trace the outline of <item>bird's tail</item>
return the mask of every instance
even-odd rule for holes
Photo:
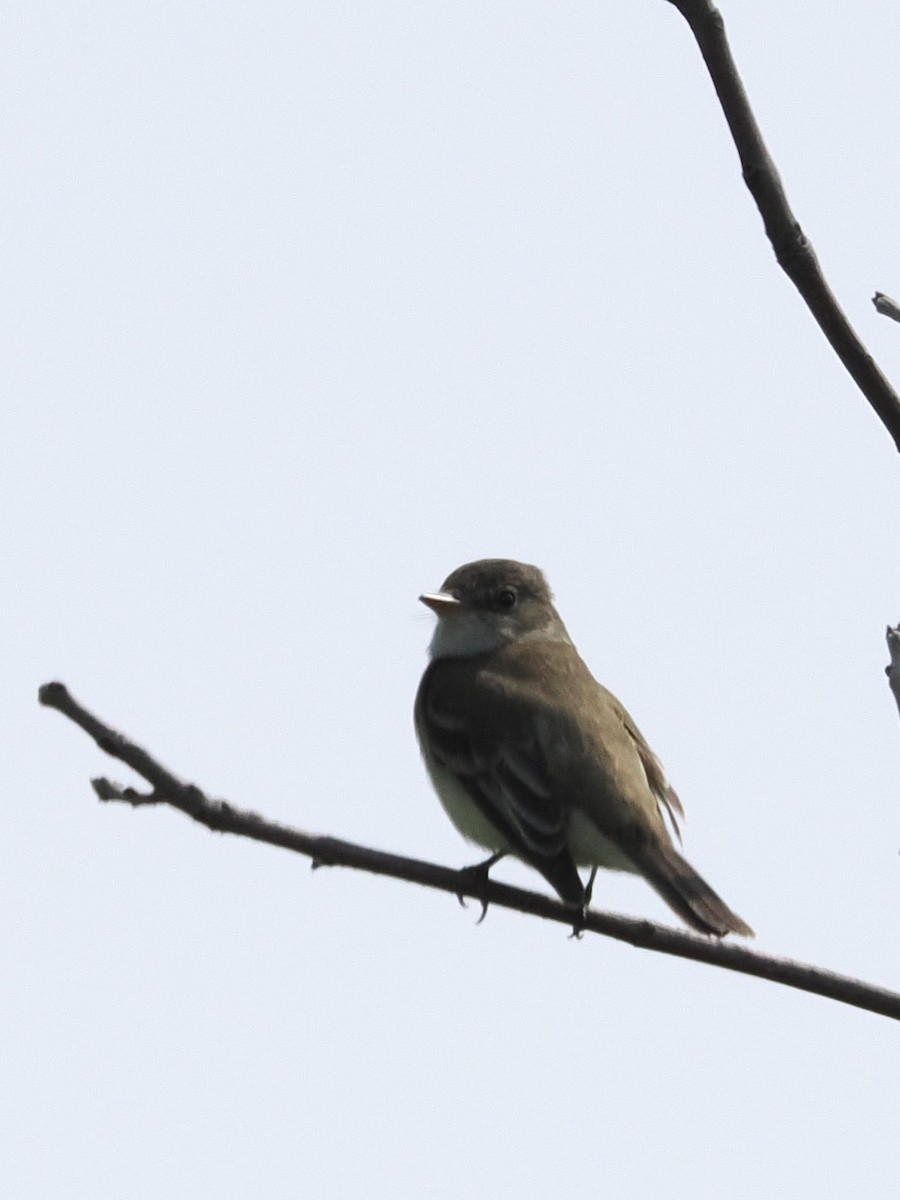
[[[702,933],[720,938],[732,933],[753,938],[754,932],[740,917],[736,915],[672,845],[656,841],[645,843],[633,857],[635,864],[648,881],[679,916],[694,929]]]

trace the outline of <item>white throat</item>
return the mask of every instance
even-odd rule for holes
[[[429,648],[430,658],[470,657],[499,649],[515,636],[513,629],[504,629],[502,619],[470,610],[462,610],[439,618]]]

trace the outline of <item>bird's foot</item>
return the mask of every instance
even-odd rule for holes
[[[475,892],[475,897],[481,904],[481,913],[476,924],[479,924],[484,920],[489,906],[489,900],[487,896],[487,887],[490,869],[505,856],[505,852],[497,852],[483,862],[460,870],[459,875],[465,887]],[[462,890],[456,894],[460,904],[465,908],[465,897]]]
[[[570,937],[578,940],[582,938],[592,897],[593,887],[597,872],[597,867],[593,867],[588,882],[585,888],[582,902],[577,908],[577,915],[574,921]]]

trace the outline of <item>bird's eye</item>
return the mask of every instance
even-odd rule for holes
[[[517,593],[512,589],[507,588],[499,591],[496,596],[496,605],[502,610],[511,610],[515,605],[517,601]]]

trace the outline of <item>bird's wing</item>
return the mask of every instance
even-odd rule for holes
[[[668,816],[674,833],[680,844],[681,838],[679,818],[684,819],[684,809],[679,797],[667,778],[662,763],[650,747],[630,715],[616,697],[607,692],[624,727],[634,745],[649,786],[659,806]]]
[[[484,817],[504,835],[519,856],[539,870],[566,900],[580,904],[583,889],[567,845],[568,813],[558,797],[534,723],[525,709],[484,677],[478,677],[467,660],[441,659],[431,664],[423,679],[417,703],[417,719],[433,760],[458,780]]]

